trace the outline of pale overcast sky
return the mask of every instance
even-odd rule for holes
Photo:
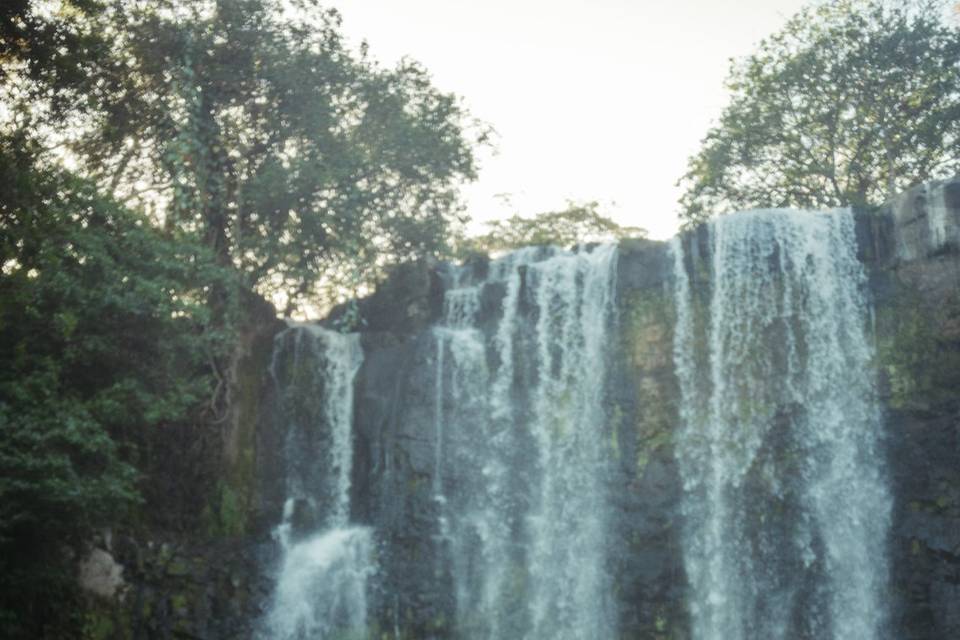
[[[678,191],[675,184],[708,128],[725,104],[724,81],[731,58],[749,54],[759,40],[775,31],[805,3],[801,0],[748,0],[720,2],[704,0],[334,0],[344,19],[343,31],[356,44],[366,38],[372,54],[387,65],[406,55],[425,64],[440,89],[458,94],[473,115],[493,126],[498,134],[496,156],[483,155],[480,179],[466,190],[470,216],[479,221],[519,213],[526,215],[562,207],[568,199],[601,201],[604,211],[621,223],[647,228],[653,238],[666,238],[675,233]],[[497,194],[510,194],[509,206]]]

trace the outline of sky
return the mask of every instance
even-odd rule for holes
[[[676,183],[712,122],[716,121],[726,101],[724,82],[731,58],[750,54],[760,40],[776,31],[806,3],[801,0],[463,0],[333,0],[343,17],[343,33],[356,45],[366,39],[373,57],[390,66],[406,55],[420,62],[432,73],[435,87],[458,95],[472,116],[494,127],[496,151],[482,151],[479,179],[463,191],[475,231],[483,231],[481,222],[518,213],[525,216],[565,207],[567,201],[599,201],[602,212],[622,224],[646,228],[652,238],[664,239],[676,233],[679,190]]]

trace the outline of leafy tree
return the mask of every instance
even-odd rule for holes
[[[306,300],[375,279],[385,264],[443,250],[451,228],[459,224],[458,186],[475,175],[471,125],[455,97],[435,90],[425,69],[407,60],[394,69],[379,67],[363,49],[355,54],[340,37],[340,16],[309,1],[284,3],[268,0],[130,0],[88,13],[83,31],[99,34],[115,48],[113,55],[89,56],[77,62],[87,81],[75,90],[84,99],[72,118],[47,120],[51,141],[69,146],[82,171],[119,200],[146,209],[167,227],[195,234],[214,252],[220,263],[238,270],[245,285],[286,302],[288,313]]]
[[[874,0],[835,0],[807,7],[789,21],[783,30],[762,42],[757,52],[733,66],[727,83],[732,96],[717,125],[709,131],[698,154],[690,158],[688,171],[679,183],[686,189],[681,199],[682,218],[693,223],[717,213],[744,208],[773,206],[824,207],[879,203],[897,191],[923,181],[960,171],[960,30],[944,21],[944,2],[926,1],[909,3]]]
[[[509,218],[486,223],[489,232],[469,239],[464,243],[463,252],[479,251],[488,253],[506,251],[530,245],[546,245],[569,246],[590,241],[609,241],[623,238],[644,236],[646,231],[637,227],[624,227],[599,213],[598,202],[571,203],[565,209],[540,213],[530,218],[514,215]]]

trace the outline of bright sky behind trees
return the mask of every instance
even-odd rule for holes
[[[781,28],[788,18],[805,4],[802,0],[667,0],[334,0],[344,19],[343,32],[358,43],[366,38],[373,55],[388,65],[406,54],[427,66],[439,89],[459,94],[472,114],[496,128],[497,155],[484,154],[479,181],[467,189],[469,212],[476,221],[564,208],[566,200],[600,200],[602,211],[624,225],[645,227],[653,238],[665,238],[676,232],[679,190],[675,185],[712,121],[717,118],[728,97],[723,85],[730,58],[750,54],[759,40]]]

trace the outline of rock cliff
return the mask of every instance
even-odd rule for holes
[[[506,296],[519,295],[517,323],[534,326],[549,307],[524,294],[539,287],[521,264],[516,281],[489,275],[495,264],[478,257],[459,269],[443,264],[406,265],[373,296],[332,314],[328,326],[357,322],[365,357],[355,381],[351,521],[375,529],[378,571],[369,587],[371,637],[424,638],[456,637],[465,616],[457,610],[458,571],[439,559],[456,552],[443,528],[448,498],[475,480],[469,462],[438,462],[438,414],[448,410],[436,389],[458,384],[442,359],[454,357],[456,335],[439,336],[437,327],[456,328],[444,293],[469,285],[477,289],[472,326],[488,344],[496,344]],[[960,637],[960,433],[960,179],[913,188],[878,211],[855,211],[857,253],[867,275],[873,361],[883,412],[881,441],[893,499],[892,529],[888,540],[891,590],[889,636],[913,640]],[[608,609],[619,638],[652,639],[691,637],[687,576],[682,555],[682,482],[675,449],[681,401],[674,349],[677,314],[674,299],[674,258],[667,243],[640,239],[621,241],[617,254],[602,406],[603,493],[609,497],[604,560],[614,602]],[[269,532],[283,518],[282,426],[277,419],[277,387],[268,370],[267,344],[279,328],[267,322],[245,350],[247,368],[237,389],[245,398],[227,444],[230,464],[212,515],[220,537],[194,548],[148,547],[117,554],[124,567],[123,603],[111,605],[96,638],[249,638],[264,612],[277,557]],[[684,233],[682,241],[693,300],[705,304],[711,280],[706,264],[713,248],[708,227]],[[519,390],[533,389],[545,375],[518,361],[513,376]],[[521,571],[512,565],[505,567],[519,598],[532,597]],[[468,413],[456,415],[459,424],[471,425],[492,417]],[[529,413],[535,401],[522,390],[512,401]],[[531,454],[533,443],[518,440],[514,452],[520,458]],[[482,360],[498,366],[503,356],[489,351]],[[515,341],[534,340],[519,329]]]

